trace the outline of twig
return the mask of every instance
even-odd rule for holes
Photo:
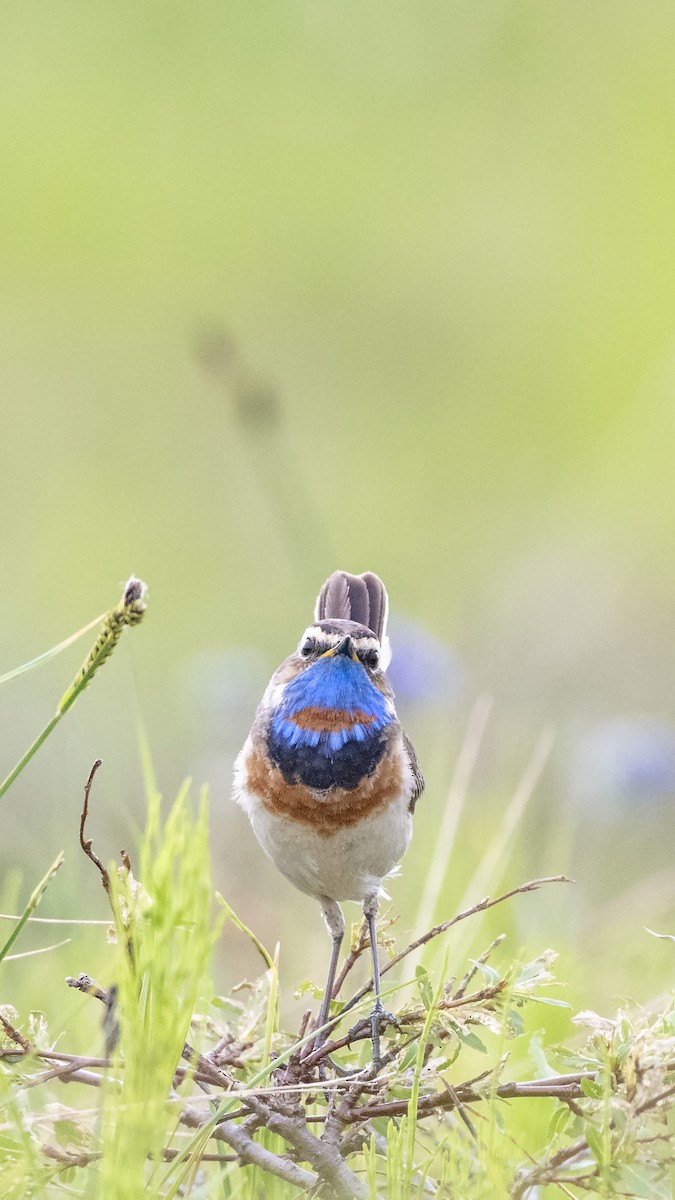
[[[43,1144],[41,1147],[42,1153],[48,1158],[58,1163],[65,1169],[73,1167],[82,1167],[99,1160],[102,1156],[102,1151],[92,1151],[75,1153],[50,1144]]]
[[[84,790],[84,802],[80,818],[79,837],[81,847],[85,854],[100,871],[103,887],[110,898],[110,879],[108,871],[97,854],[93,851],[91,838],[85,839],[85,828],[89,810],[89,799],[94,778],[102,763],[102,759],[97,759],[91,769]]]
[[[0,1021],[8,1037],[16,1044],[21,1047],[25,1053],[31,1052],[31,1046],[27,1039],[0,1013]]]
[[[0,1051],[0,1059],[15,1059],[34,1052],[37,1059],[47,1062],[53,1061],[80,1066],[95,1067],[103,1069],[110,1067],[110,1061],[106,1058],[75,1055],[64,1052],[60,1053],[42,1050],[34,1050],[29,1043],[25,1049],[21,1051],[8,1048]]]
[[[454,998],[457,999],[464,995],[469,984],[475,976],[481,966],[485,964],[494,951],[505,939],[506,934],[499,934],[487,948],[474,962],[469,970],[465,975],[454,992]]]
[[[100,1160],[102,1156],[102,1151],[92,1151],[76,1153],[48,1144],[43,1144],[41,1148],[45,1156],[61,1164],[65,1168],[86,1166],[93,1162]],[[238,1161],[238,1155],[226,1155],[214,1153],[202,1153],[199,1161],[224,1162]],[[180,1150],[166,1147],[161,1151],[164,1161],[171,1162],[180,1154]]]
[[[501,980],[495,984],[488,985],[478,991],[462,996],[453,996],[441,999],[437,1006],[437,1011],[447,1011],[470,1005],[480,1004],[493,999],[500,995],[508,986],[508,980]],[[425,1020],[426,1012],[422,1007],[401,1012],[399,1019],[402,1025]]]
[[[532,892],[549,883],[569,883],[573,882],[569,877],[562,875],[537,878],[510,890],[495,898],[488,897],[450,919],[435,926],[425,934],[412,942],[403,950],[382,966],[380,973],[381,977],[395,967],[405,958],[421,946],[468,918],[502,903],[516,895]],[[372,977],[343,1007],[337,1016],[341,1016],[357,1004],[372,988]]]
[[[302,1118],[296,1115],[288,1116],[251,1097],[247,1103],[270,1131],[279,1135],[292,1146],[302,1159],[310,1164],[331,1190],[336,1200],[368,1200],[370,1190],[354,1173],[343,1159],[338,1145],[332,1141],[324,1142],[309,1131]]]
[[[513,1200],[520,1200],[534,1186],[539,1183],[555,1182],[554,1176],[557,1169],[589,1149],[588,1141],[584,1136],[537,1165],[529,1171],[520,1173],[515,1182],[512,1192]],[[650,1097],[634,1110],[637,1116],[656,1107],[675,1094],[675,1084]]]
[[[197,1082],[205,1082],[221,1088],[225,1091],[231,1090],[239,1085],[237,1080],[212,1061],[209,1055],[202,1055],[186,1042],[183,1049],[183,1056],[187,1062],[194,1065],[194,1069],[188,1073],[181,1068],[177,1068],[176,1075],[184,1076],[190,1074]]]
[[[70,987],[92,996],[107,1005],[109,1002],[109,992],[99,986],[88,974],[82,973],[77,978],[71,977],[67,977],[65,982]]]
[[[43,1073],[32,1077],[23,1081],[23,1086],[28,1089],[42,1085],[52,1079],[58,1078],[63,1083],[74,1081],[86,1083],[92,1086],[101,1086],[102,1078],[92,1072],[80,1069],[76,1064],[62,1063]]]
[[[468,1130],[474,1141],[478,1141],[476,1129],[468,1115],[465,1107],[454,1088],[447,1080],[442,1079],[446,1090],[450,1098],[453,1102],[453,1107],[458,1113]]]
[[[233,1154],[202,1153],[200,1156],[200,1162],[234,1162],[239,1161],[239,1155]],[[173,1161],[180,1155],[180,1150],[169,1148],[164,1148],[162,1154],[165,1161]]]
[[[427,1116],[440,1109],[451,1110],[457,1106],[457,1100],[465,1105],[480,1102],[495,1096],[501,1099],[514,1099],[536,1097],[549,1097],[566,1101],[569,1097],[578,1098],[583,1096],[581,1079],[595,1079],[596,1072],[586,1072],[568,1076],[556,1076],[541,1080],[505,1083],[483,1093],[466,1084],[455,1085],[451,1093],[434,1093],[421,1098],[418,1107],[418,1118]],[[350,1120],[367,1120],[376,1116],[396,1116],[406,1114],[410,1103],[406,1100],[388,1101],[375,1101],[353,1110]]]
[[[253,1140],[245,1130],[230,1119],[226,1119],[216,1125],[211,1134],[214,1139],[226,1142],[236,1153],[242,1164],[251,1163],[302,1190],[309,1190],[319,1182],[318,1176],[298,1166],[289,1160],[266,1149]],[[191,1128],[199,1129],[211,1119],[192,1106],[186,1106],[181,1113],[181,1122]]]

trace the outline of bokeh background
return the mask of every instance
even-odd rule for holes
[[[231,767],[269,673],[301,636],[322,579],[336,567],[380,572],[390,589],[398,703],[428,777],[412,849],[392,890],[402,938],[431,904],[435,917],[533,875],[569,871],[577,886],[520,900],[486,932],[510,931],[510,951],[558,947],[574,1005],[610,1006],[625,993],[647,1003],[672,979],[672,948],[643,930],[674,931],[675,753],[675,10],[667,0],[379,4],[319,0],[169,3],[14,0],[3,5],[0,86],[0,403],[2,407],[0,673],[39,653],[114,603],[131,571],[149,583],[149,613],[1,804],[0,856],[2,911],[12,912],[62,847],[67,861],[44,902],[44,915],[105,917],[105,897],[76,844],[83,785],[94,757],[101,756],[91,831],[104,858],[136,843],[146,808],[137,734],[144,727],[161,789],[170,799],[186,775],[211,786],[214,882],[267,944],[282,938],[286,1001],[297,977],[322,977],[328,945],[316,906],[275,875],[229,796]],[[1,690],[3,775],[46,720],[87,650],[86,642]],[[45,958],[7,965],[7,984],[47,1010],[88,1003],[46,987]],[[105,971],[105,947],[97,930],[58,952],[64,973]],[[218,955],[222,986],[254,969],[254,952],[227,932]],[[476,762],[466,789],[451,786],[463,749]],[[527,784],[534,754],[543,766],[534,788]]]

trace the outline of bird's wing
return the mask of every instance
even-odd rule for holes
[[[413,789],[410,797],[409,806],[409,812],[414,813],[417,802],[424,790],[425,786],[425,781],[419,766],[415,750],[407,734],[402,730],[404,748],[408,758],[413,778]]]

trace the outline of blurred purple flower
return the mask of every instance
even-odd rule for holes
[[[438,641],[414,620],[395,615],[389,622],[389,633],[393,654],[391,664],[387,672],[398,700],[405,705],[442,704],[452,705],[456,702],[462,690],[464,679],[464,671],[455,654],[449,647]]]
[[[579,739],[572,758],[572,792],[581,804],[589,803],[599,808],[623,804],[660,802],[675,795],[675,728],[654,718],[643,716],[611,718],[595,724]]]

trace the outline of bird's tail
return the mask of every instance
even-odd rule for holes
[[[387,632],[387,625],[389,605],[387,591],[381,579],[371,571],[357,576],[338,569],[327,579],[318,596],[315,608],[316,621],[331,619],[349,620],[360,624],[373,631],[382,648],[383,667],[387,666],[390,654]]]

